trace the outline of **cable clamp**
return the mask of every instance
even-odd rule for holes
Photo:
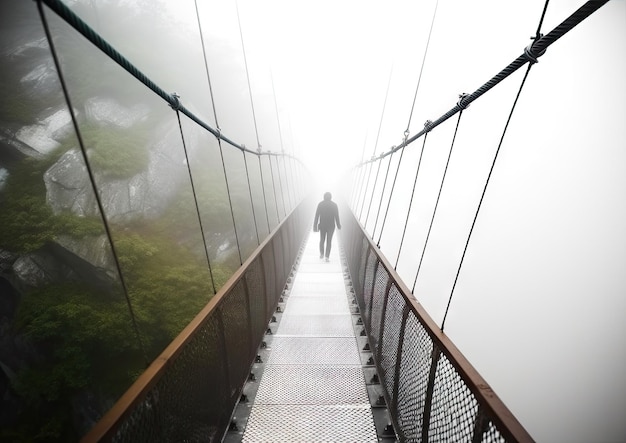
[[[538,58],[546,53],[546,49],[544,49],[538,53],[533,50],[533,45],[544,36],[540,33],[536,36],[530,39],[535,41],[528,45],[524,50],[524,55],[531,64],[538,63]]]
[[[431,120],[427,120],[424,124],[424,128],[425,132],[430,132],[430,131],[432,128],[433,122]]]
[[[175,92],[170,95],[171,100],[169,104],[171,108],[177,111],[181,109],[182,105],[179,99],[180,99],[180,95],[179,95]]]
[[[468,103],[465,103],[467,98],[469,97],[469,94],[465,93],[461,93],[459,96],[459,100],[457,102],[457,106],[462,110],[466,109],[469,105]]]

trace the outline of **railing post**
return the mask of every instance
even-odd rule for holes
[[[242,283],[246,301],[247,319],[248,334],[250,346],[249,347],[249,354],[250,358],[255,358],[256,348],[254,337],[253,324],[250,293],[245,273],[242,279]]]
[[[398,399],[399,383],[401,368],[402,356],[402,352],[404,340],[403,340],[406,328],[407,321],[410,310],[407,304],[403,307],[403,312],[397,347],[396,356],[396,361],[394,377],[393,396],[392,400],[391,410],[395,412],[397,411],[398,403]],[[400,429],[397,425],[396,429],[400,431]]]
[[[373,272],[372,284],[371,289],[369,292],[369,303],[368,308],[366,313],[367,321],[367,327],[371,332],[371,325],[373,302],[373,297],[375,286],[375,279],[380,262],[377,258],[376,261]],[[364,271],[364,289],[363,293],[365,298],[365,287],[366,275]],[[367,269],[367,260],[366,263],[366,267],[365,272]],[[372,255],[371,252],[372,252],[370,249],[370,256]],[[366,301],[364,297],[364,302]]]
[[[422,426],[422,442],[428,442],[428,433],[430,425],[431,411],[435,380],[438,363],[441,353],[440,349],[434,345],[432,353],[432,359],[427,388],[425,399]]]
[[[487,428],[488,424],[488,420],[483,411],[483,407],[479,406],[475,423],[472,441],[472,443],[481,443],[483,434]]]
[[[393,283],[393,279],[389,278],[386,285],[380,321],[379,334],[379,338],[376,351],[377,357],[376,361],[381,362],[383,343],[382,344],[384,333],[386,312],[388,301],[390,289]]]

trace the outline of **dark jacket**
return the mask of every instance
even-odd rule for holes
[[[335,222],[338,228],[341,229],[341,225],[339,217],[337,204],[330,200],[323,200],[318,204],[313,226],[315,231],[320,230],[328,231],[329,230],[334,230],[335,226]]]

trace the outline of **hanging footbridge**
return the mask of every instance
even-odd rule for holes
[[[255,119],[254,123],[258,149],[251,150],[220,130],[215,113],[215,128],[189,110],[177,94],[168,93],[151,80],[61,1],[39,0],[37,6],[77,140],[86,180],[93,192],[93,205],[102,219],[105,238],[130,322],[147,368],[83,436],[81,441],[118,441],[331,442],[456,441],[479,442],[534,441],[530,434],[444,331],[447,315],[487,188],[516,105],[532,67],[547,48],[608,2],[588,1],[545,36],[540,33],[542,17],[533,42],[516,59],[472,93],[462,94],[455,106],[410,137],[408,124],[401,144],[356,166],[346,179],[345,194],[338,198],[342,222],[328,263],[318,257],[317,238],[311,232],[315,202],[309,194],[306,166],[286,151],[262,151]],[[162,351],[149,350],[146,312],[137,300],[132,261],[148,260],[157,250],[149,248],[134,256],[128,252],[128,237],[117,231],[141,231],[133,223],[120,230],[119,214],[111,214],[108,190],[88,145],[90,134],[76,111],[70,76],[60,58],[47,16],[53,12],[170,107],[175,116],[191,206],[184,215],[194,219],[195,240],[179,240],[182,245],[194,244],[203,259],[204,291],[212,292],[210,299]],[[433,320],[414,294],[436,215],[459,125],[468,106],[524,66],[526,71],[509,114],[467,236],[441,324]],[[456,115],[456,126],[423,247],[412,285],[406,283],[397,270],[410,221],[414,194],[429,133]],[[210,186],[196,170],[194,145],[209,141],[219,167],[213,170],[222,178],[221,221],[227,218],[236,270],[220,282],[219,255],[208,246],[216,234],[204,206],[202,186]],[[420,138],[423,142],[417,161],[410,202],[403,212],[399,246],[391,260],[380,250],[404,154]],[[247,222],[243,222],[240,201],[245,201]]]

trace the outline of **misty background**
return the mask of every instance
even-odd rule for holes
[[[537,442],[616,442],[626,438],[626,328],[623,316],[626,311],[626,128],[626,2],[613,0],[549,48],[531,71],[509,127],[468,250],[446,322],[446,332]],[[321,200],[322,191],[331,190],[342,205],[357,191],[337,184],[361,162],[401,144],[407,125],[412,135],[455,105],[460,93],[471,93],[523,52],[535,32],[545,2],[375,1],[197,1],[217,117],[213,113],[194,1],[67,1],[75,12],[162,89],[178,93],[185,107],[247,148],[290,153],[303,161]],[[523,75],[524,67],[477,101],[463,113],[439,207],[414,294],[437,323],[441,323],[461,254],[494,154]],[[412,286],[456,123],[456,116],[428,134],[406,235],[396,270]],[[394,264],[409,204],[422,138],[406,148],[393,197],[384,199],[383,211],[389,201],[389,215],[381,234],[380,248]],[[124,82],[100,81],[103,90],[128,88],[128,105],[146,103],[154,120],[176,127],[170,108],[126,76]],[[546,34],[581,5],[582,1],[552,0],[541,30]],[[209,138],[211,153],[194,151],[207,164],[206,181],[219,171],[215,139],[199,131],[191,145],[199,146]],[[255,248],[249,205],[240,203],[236,219],[248,236],[243,243],[246,254]],[[435,5],[437,11],[413,114],[409,119]],[[241,152],[226,147],[229,171],[243,171]],[[382,228],[362,211],[361,223],[378,239]],[[111,63],[103,60],[76,60],[87,71]],[[226,223],[227,239],[215,239],[214,257],[233,240]],[[81,79],[69,79],[70,91],[81,96]],[[268,214],[270,227],[275,225],[286,208]],[[12,45],[12,34],[2,33],[3,48]],[[67,27],[52,14],[48,14],[53,27]],[[230,216],[221,205],[214,222]],[[32,10],[28,24],[41,33]],[[209,189],[223,189],[223,180],[205,185]],[[377,209],[381,183],[372,195]],[[257,218],[265,218],[264,208],[258,207]],[[242,38],[250,81],[248,88]],[[258,184],[253,201],[261,202]],[[247,189],[237,191],[243,203]],[[392,174],[397,161],[398,153],[392,157]],[[190,122],[182,123],[193,134]]]

